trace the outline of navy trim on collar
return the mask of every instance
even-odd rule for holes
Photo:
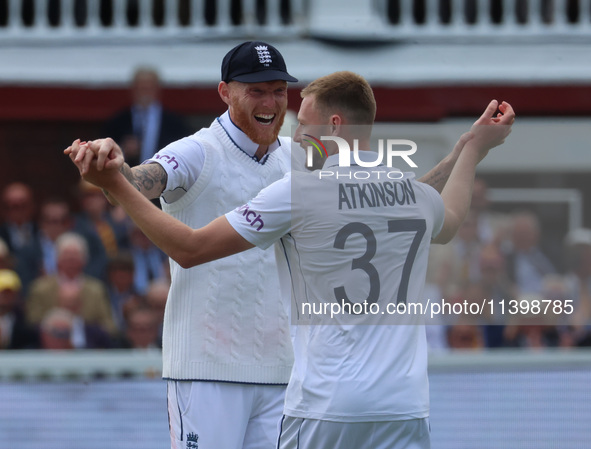
[[[255,155],[251,155],[237,144],[237,143],[232,137],[228,130],[224,127],[218,116],[216,119],[229,138],[236,147],[250,158],[256,162],[264,165],[268,159],[271,153],[267,152],[260,160]],[[233,122],[231,118],[228,113],[229,119],[234,126],[242,132],[244,132]],[[281,147],[281,143],[279,139],[276,140],[280,148]]]

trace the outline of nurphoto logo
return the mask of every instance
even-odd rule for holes
[[[326,148],[322,141],[332,141],[336,143],[338,147],[339,161],[339,167],[351,167],[351,152],[355,164],[361,167],[370,168],[383,165],[385,159],[386,165],[389,169],[393,167],[393,159],[398,157],[403,159],[410,167],[417,168],[417,166],[410,157],[417,151],[417,144],[413,141],[405,139],[379,139],[375,161],[363,161],[359,156],[359,144],[358,139],[354,139],[353,144],[353,149],[351,150],[349,143],[343,138],[335,136],[322,136],[318,139],[308,134],[303,134],[307,139],[301,139],[310,144],[307,148],[306,158],[306,165],[309,169],[314,166],[314,149],[318,153],[320,158],[328,157],[328,153]]]

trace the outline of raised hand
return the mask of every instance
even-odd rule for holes
[[[479,152],[479,161],[485,157],[489,150],[504,143],[506,137],[510,134],[515,118],[515,113],[510,104],[504,101],[499,105],[497,100],[492,100],[478,120],[472,125],[470,133],[474,136],[467,145]],[[496,116],[494,114],[498,107],[499,111]]]

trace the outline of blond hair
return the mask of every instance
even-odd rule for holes
[[[377,106],[372,88],[362,76],[349,71],[340,71],[317,79],[313,81],[301,91],[301,97],[314,96],[318,107],[323,114],[330,115],[334,113],[339,113],[349,120],[354,125],[370,125],[374,123]]]

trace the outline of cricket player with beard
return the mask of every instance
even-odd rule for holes
[[[279,285],[273,251],[257,250],[186,270],[171,260],[171,286],[165,310],[163,333],[163,378],[168,381],[168,409],[172,448],[229,449],[270,449],[275,447],[285,391],[293,361],[288,322],[279,297]],[[167,146],[150,159],[135,168],[124,165],[121,170],[134,187],[147,198],[161,198],[162,210],[193,228],[202,227],[214,218],[247,201],[265,187],[284,176],[290,168],[290,139],[278,137],[287,109],[287,83],[298,81],[288,73],[283,57],[275,47],[263,42],[245,42],[231,49],[223,59],[218,93],[229,108],[207,128]],[[118,146],[110,138],[92,143],[103,148]]]

